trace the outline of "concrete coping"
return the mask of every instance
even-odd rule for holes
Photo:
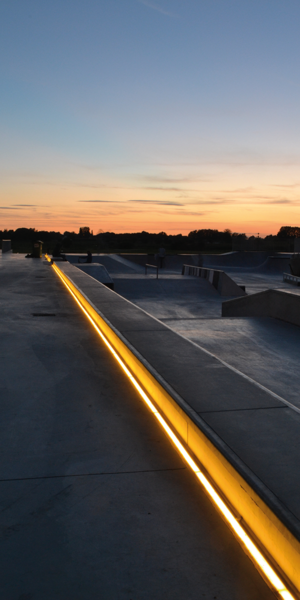
[[[300,277],[293,275],[289,273],[283,273],[283,281],[297,285],[300,285]]]

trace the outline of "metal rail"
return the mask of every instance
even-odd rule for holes
[[[157,265],[145,264],[145,275],[147,275],[147,268],[151,268],[156,269],[156,277],[158,280],[158,267]]]

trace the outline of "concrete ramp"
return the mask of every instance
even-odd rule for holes
[[[274,273],[283,273],[287,271],[290,272],[289,265],[291,257],[291,254],[283,255],[285,254],[277,254],[279,255],[269,256],[264,263],[257,268],[257,272]]]
[[[273,255],[269,255],[268,251],[247,252],[237,251],[224,254],[216,255],[203,255],[199,257],[199,264],[204,267],[209,268],[209,267],[213,268],[229,270],[247,270],[262,273],[282,273],[285,271],[289,271],[289,264],[291,256],[291,253],[276,253]]]
[[[180,273],[184,264],[189,264],[197,266],[199,265],[199,254],[186,254],[168,255],[168,254],[164,257],[163,264],[163,270],[172,271]],[[125,259],[129,263],[142,266],[144,267],[147,263],[156,264],[157,260],[155,257],[155,254],[120,254],[119,257]]]
[[[107,287],[114,290],[114,283],[112,279],[104,266],[100,264],[95,263],[89,264],[73,263],[73,265],[79,269],[92,277],[96,280],[102,283]]]
[[[229,300],[222,303],[222,317],[273,317],[300,326],[300,295],[295,294],[279,290],[274,290],[270,289],[265,291],[242,298]]]
[[[114,255],[102,255],[98,257],[95,257],[95,261],[99,262],[105,266],[107,270],[110,274],[119,273],[128,274],[132,274],[136,273],[135,265],[129,266],[117,260]]]
[[[219,270],[196,267],[189,265],[183,265],[182,271],[182,275],[187,275],[204,278],[218,291],[221,296],[246,296],[246,291],[235,282],[223,271]]]
[[[130,265],[129,261],[120,261],[118,255],[108,254],[96,254],[92,256],[92,264],[99,264],[104,266],[107,270],[109,274],[117,273],[132,274],[137,272],[137,268],[135,264]],[[78,266],[78,261],[86,258],[87,254],[65,254],[67,261]],[[83,264],[88,264],[86,263],[80,263]]]
[[[204,254],[199,257],[201,261],[201,266],[206,267],[227,268],[250,268],[257,267],[263,264],[267,260],[269,253],[265,251],[249,252],[245,251],[233,251],[228,253],[207,255]]]

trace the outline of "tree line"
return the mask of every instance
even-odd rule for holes
[[[248,236],[244,233],[232,232],[229,228],[222,231],[215,229],[195,229],[186,235],[178,234],[166,234],[165,232],[151,233],[144,231],[132,233],[101,232],[94,236],[89,227],[81,227],[78,233],[71,231],[60,232],[40,230],[33,228],[19,228],[15,230],[6,230],[0,231],[0,239],[11,239],[14,251],[30,252],[32,243],[38,240],[43,241],[43,250],[52,253],[55,248],[65,252],[84,252],[88,249],[94,252],[139,252],[156,253],[161,246],[169,253],[182,252],[224,252],[234,250],[261,250],[273,248],[278,251],[292,251],[295,237],[300,237],[300,227],[292,226],[282,226],[276,235],[270,235],[263,238],[256,236]]]

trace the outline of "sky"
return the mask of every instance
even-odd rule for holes
[[[144,231],[188,234],[191,230],[209,228],[264,235],[276,233],[282,225],[300,225],[300,0],[77,0],[0,0],[0,229],[23,227],[61,231],[77,231],[82,226],[89,226],[96,234],[100,231],[131,232]]]

